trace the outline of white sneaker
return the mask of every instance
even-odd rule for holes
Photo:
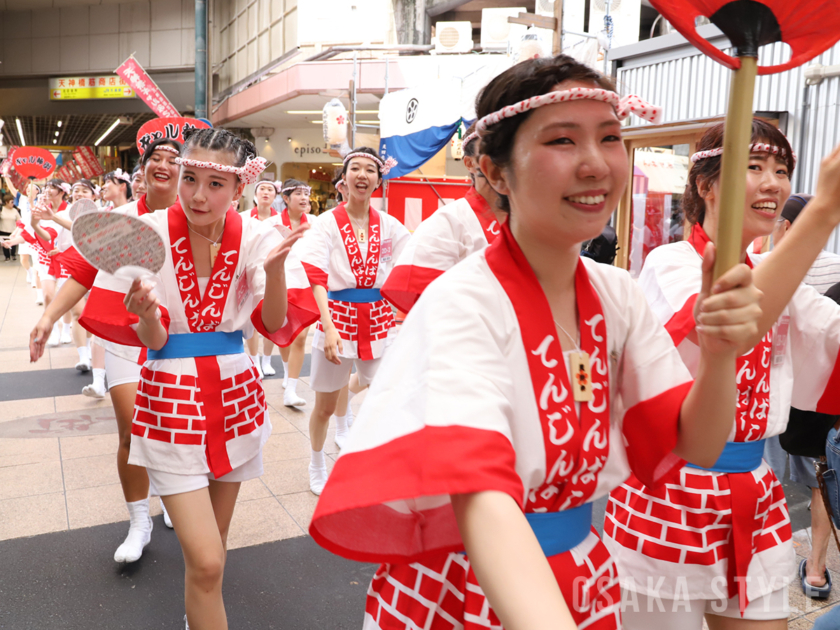
[[[264,357],[262,360],[262,365],[261,365],[264,376],[274,376],[276,373],[276,371],[271,364],[270,357]]]
[[[60,332],[57,326],[54,326],[46,344],[50,347],[57,347],[60,342]]]
[[[70,344],[73,340],[71,331],[68,329],[63,329],[61,333],[60,340],[60,344]]]
[[[118,548],[115,553],[114,558],[115,562],[120,562],[129,563],[137,561],[142,555],[144,547],[149,544],[153,525],[151,518],[148,518],[148,528],[130,528],[127,536],[125,540]]]
[[[102,399],[105,397],[106,391],[103,383],[98,385],[95,380],[93,383],[84,387],[81,393],[86,396],[98,399]]]
[[[91,369],[91,365],[90,361],[84,360],[80,360],[75,366],[75,370],[82,372],[89,372]]]
[[[284,405],[290,407],[306,406],[306,400],[298,395],[294,391],[290,389],[286,389],[284,393]]]
[[[164,523],[168,528],[173,529],[174,527],[168,512],[165,507],[165,506],[161,497],[160,504],[162,510]]]
[[[322,492],[327,481],[328,473],[326,466],[322,467],[314,467],[310,462],[309,466],[310,490],[316,495],[320,495]]]

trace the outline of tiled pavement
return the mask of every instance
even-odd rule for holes
[[[72,345],[51,349],[37,365],[28,363],[28,334],[42,309],[34,304],[34,293],[25,283],[25,274],[17,264],[0,263],[0,542],[16,539],[128,521],[114,460],[117,443],[116,426],[108,398],[98,402],[80,395],[39,395],[53,390],[50,383],[59,377],[67,381],[68,370],[79,383],[77,392],[90,379],[72,373],[77,355]],[[277,376],[264,381],[274,431],[264,450],[264,476],[243,484],[231,527],[229,546],[233,550],[305,536],[317,499],[308,489],[308,412],[315,401],[306,377],[301,378],[298,391],[309,403],[301,411],[283,406],[281,378]],[[804,630],[840,600],[840,587],[822,605],[804,597],[793,575],[790,597],[791,609],[790,628]],[[798,557],[805,557],[810,547],[808,530],[802,529],[795,533],[795,546]],[[832,544],[828,562],[835,583],[840,579],[840,555]],[[330,467],[337,453],[331,429],[326,447]],[[3,382],[11,383],[12,372],[16,383],[26,382],[27,388],[8,392]],[[153,499],[153,516],[160,513],[157,499]],[[28,382],[25,372],[32,372],[38,383]],[[363,394],[352,403],[357,411]]]

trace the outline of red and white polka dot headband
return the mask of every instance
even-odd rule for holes
[[[379,157],[369,153],[360,151],[358,152],[352,152],[345,156],[342,163],[346,164],[353,158],[361,157],[369,159],[375,162],[379,166],[379,170],[382,175],[386,175],[391,169],[399,163],[394,157],[389,157],[383,162]]]
[[[127,173],[123,171],[119,168],[112,172],[111,176],[117,179],[124,181],[129,184],[131,183],[131,176]]]
[[[777,146],[764,143],[752,143],[750,146],[750,153],[770,153],[775,155],[779,155],[782,159],[786,159],[787,153],[785,149]],[[696,163],[701,160],[712,157],[717,157],[723,155],[723,147],[697,152],[692,155],[690,159],[692,163]],[[796,161],[796,154],[792,151],[792,158],[795,166]]]
[[[490,126],[503,120],[545,105],[581,100],[594,100],[608,103],[614,107],[619,120],[625,120],[631,113],[654,124],[661,122],[663,111],[661,107],[649,104],[633,94],[621,98],[617,93],[609,90],[593,88],[573,88],[568,90],[557,91],[533,97],[503,108],[498,111],[483,117],[476,123],[476,131],[480,134]]]
[[[207,161],[194,160],[186,158],[179,157],[174,160],[176,164],[184,166],[190,166],[198,168],[212,169],[221,172],[234,173],[243,184],[252,184],[257,182],[259,176],[265,169],[268,161],[261,157],[248,157],[244,166],[240,167],[225,165]]]

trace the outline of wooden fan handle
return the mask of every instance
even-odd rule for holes
[[[740,57],[742,67],[733,71],[730,89],[729,103],[725,123],[720,183],[721,199],[715,242],[717,252],[713,278],[717,279],[732,267],[739,263],[742,250],[743,217],[746,193],[746,174],[749,162],[749,146],[751,141],[752,129],[754,90],[757,72],[757,57]]]

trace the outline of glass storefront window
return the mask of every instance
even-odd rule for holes
[[[681,202],[686,187],[689,168],[689,143],[635,148],[632,187],[632,210],[631,237],[629,245],[629,270],[633,278],[638,277],[646,257],[654,249],[662,245],[683,240],[684,218]]]

